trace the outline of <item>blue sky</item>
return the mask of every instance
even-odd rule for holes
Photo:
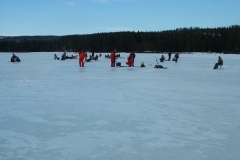
[[[186,27],[199,27],[204,28],[225,27],[233,25],[240,25],[240,0],[0,0],[0,35],[5,36],[34,35],[61,35],[84,34],[100,33],[105,32],[128,31],[160,31]]]

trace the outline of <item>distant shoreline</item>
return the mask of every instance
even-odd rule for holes
[[[136,52],[134,53],[141,54],[166,54],[170,53],[175,54],[175,53],[184,54],[200,54],[198,53],[204,54],[202,53],[207,54],[240,54],[240,52],[229,52],[225,53],[209,52]],[[27,53],[31,54],[32,53],[41,53],[39,54],[44,53],[64,53],[64,52],[68,53],[72,53],[77,54],[77,52],[69,51],[53,51],[51,52],[0,52],[0,54],[3,53]],[[131,52],[116,52],[119,53],[124,54],[128,54]],[[95,54],[98,53],[107,53],[105,54],[109,53],[110,55],[110,52],[94,52]],[[89,51],[87,51],[87,53],[92,53]]]

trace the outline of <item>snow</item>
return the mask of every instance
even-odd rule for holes
[[[0,98],[0,159],[9,160],[28,160],[39,159],[62,160],[86,159],[96,160],[100,159],[109,160],[147,160],[172,159],[194,160],[207,159],[212,160],[229,159],[240,159],[240,106],[240,76],[239,55],[220,55],[224,62],[222,69],[213,70],[213,66],[217,61],[218,54],[195,53],[191,54],[181,54],[178,64],[172,61],[158,62],[169,69],[155,69],[156,58],[160,58],[161,54],[136,54],[135,67],[127,67],[111,68],[109,59],[103,58],[107,53],[103,53],[99,60],[85,63],[84,69],[79,67],[78,60],[70,59],[63,61],[53,59],[54,53],[15,53],[22,59],[20,63],[9,63],[12,53],[0,53]],[[125,65],[128,53],[120,53],[123,58],[117,60]],[[142,61],[146,68],[139,67]],[[63,54],[56,52],[59,57]],[[76,53],[67,53],[69,56]]]

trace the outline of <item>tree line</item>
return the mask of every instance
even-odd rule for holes
[[[134,31],[122,32],[98,33],[94,34],[78,35],[52,36],[30,36],[8,37],[2,37],[0,40],[0,52],[45,52],[68,51],[74,51],[85,50],[91,52],[109,52],[116,48],[118,52],[129,52],[133,51],[138,52],[208,52],[235,53],[240,53],[240,25],[234,25],[229,27],[209,28],[201,28],[197,27],[183,28],[179,28],[172,30],[149,32],[132,32]]]

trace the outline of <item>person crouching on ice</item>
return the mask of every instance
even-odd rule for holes
[[[56,56],[58,55],[54,54],[54,60],[57,60],[55,59],[59,60],[60,58]]]
[[[79,65],[80,67],[84,67],[84,60],[86,56],[86,52],[83,50],[80,52],[78,52],[79,56]]]
[[[111,52],[110,59],[111,63],[111,67],[115,67],[116,51],[116,49],[113,49],[115,50]]]
[[[133,66],[134,58],[132,54],[130,54],[128,58],[128,62],[125,63],[130,67],[132,67]]]
[[[66,53],[64,52],[62,56],[61,60],[65,60],[66,58]]]
[[[11,62],[20,62],[20,58],[13,53],[12,57],[11,58]]]
[[[162,57],[160,59],[161,62],[164,62],[165,58],[163,54]]]
[[[17,56],[13,53],[13,54],[11,58],[11,62],[15,62]]]

